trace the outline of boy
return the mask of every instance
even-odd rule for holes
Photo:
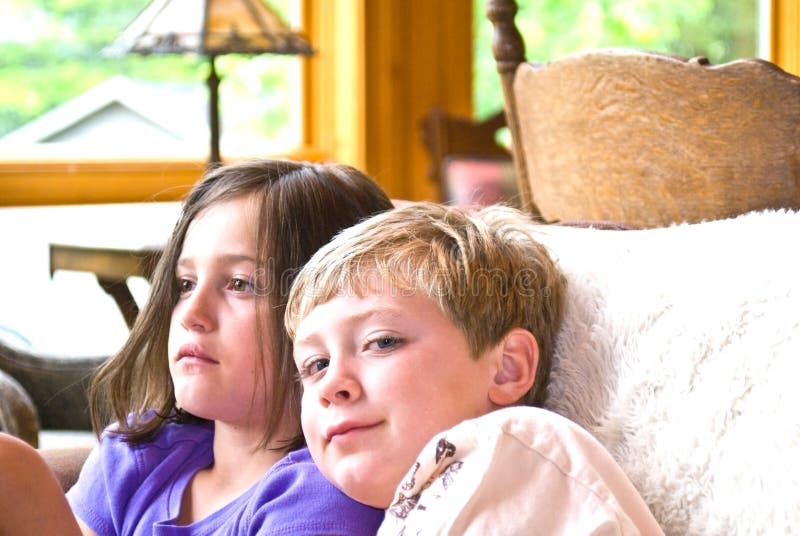
[[[578,426],[548,411],[515,405],[540,405],[544,398],[554,341],[563,313],[565,280],[543,247],[527,234],[532,224],[522,213],[506,207],[491,207],[475,213],[424,202],[376,216],[345,231],[317,253],[297,277],[287,305],[286,326],[294,342],[294,357],[303,384],[302,425],[314,460],[328,479],[356,500],[389,510],[380,533],[440,533],[517,534],[662,533],[643,500],[600,444]]]

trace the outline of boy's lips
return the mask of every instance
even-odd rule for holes
[[[344,436],[355,432],[366,431],[380,424],[379,422],[344,421],[328,427],[323,432],[323,437],[329,442],[338,436]]]

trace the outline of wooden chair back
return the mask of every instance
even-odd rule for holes
[[[546,220],[610,220],[640,227],[660,227],[675,222],[693,222],[731,217],[753,210],[771,208],[800,208],[800,79],[761,59],[747,59],[711,66],[707,60],[626,49],[591,50],[541,64],[524,62],[524,43],[513,21],[517,6],[513,0],[487,0],[487,14],[494,24],[493,50],[502,82],[508,123],[512,136],[516,170],[523,204]]]
[[[481,121],[477,121],[472,118],[450,114],[439,107],[432,107],[420,122],[420,139],[429,159],[428,177],[439,187],[439,201],[444,202],[452,201],[453,195],[452,189],[448,182],[448,165],[454,160],[464,160],[483,159],[496,162],[511,162],[511,155],[507,148],[499,144],[496,139],[497,132],[506,126],[505,113],[501,111]]]

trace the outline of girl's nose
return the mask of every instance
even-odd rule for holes
[[[184,296],[177,306],[180,310],[181,318],[181,325],[188,331],[206,332],[212,330],[214,325],[213,304],[213,294],[211,289],[207,289],[197,285],[188,296]]]

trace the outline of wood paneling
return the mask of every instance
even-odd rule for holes
[[[438,187],[427,178],[427,158],[420,140],[420,121],[433,106],[439,106],[451,114],[472,115],[472,10],[470,1],[432,0],[372,0],[365,4],[366,96],[366,170],[380,182],[394,198],[439,200]]]
[[[472,108],[472,3],[466,0],[335,0],[306,0],[309,36],[318,54],[308,62],[308,103],[307,142],[334,160],[356,166],[373,176],[392,197],[418,200],[439,198],[438,188],[427,177],[427,158],[420,140],[420,121],[432,107],[438,106],[451,113],[470,116]]]
[[[770,26],[771,60],[785,70],[800,76],[800,5],[797,0],[771,0],[771,22]]]
[[[317,149],[325,158],[365,169],[365,129],[364,8],[364,0],[304,0],[304,25],[316,53],[306,62],[305,127],[306,144]]]

